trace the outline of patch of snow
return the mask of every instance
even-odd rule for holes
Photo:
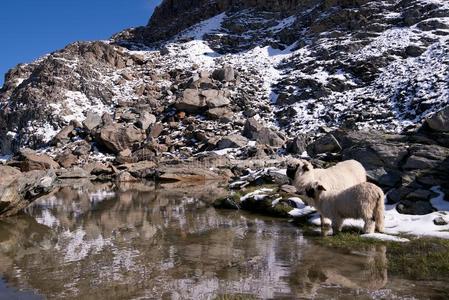
[[[279,24],[268,29],[269,30],[274,31],[278,31],[291,26],[292,25],[293,25],[297,18],[296,16],[290,16],[280,21]]]
[[[92,193],[89,193],[89,201],[94,204],[96,204],[105,200],[110,199],[116,196],[116,193],[111,191],[103,190],[99,190]]]
[[[111,107],[106,106],[100,99],[94,98],[89,98],[84,94],[78,91],[66,91],[65,98],[62,103],[53,104],[55,110],[62,110],[62,106],[68,110],[68,114],[62,115],[62,119],[68,123],[72,120],[76,120],[80,122],[84,121],[85,117],[85,112],[89,111],[101,115],[106,112],[111,112]]]
[[[44,209],[41,216],[35,218],[38,223],[46,226],[51,228],[59,226],[60,224],[59,220],[53,215],[49,209]]]
[[[402,49],[410,45],[412,38],[415,36],[410,28],[406,27],[397,27],[385,31],[378,37],[374,39],[371,43],[354,54],[353,53],[353,58],[357,60],[364,60],[370,57],[378,57],[382,56],[384,52],[391,50]]]
[[[229,188],[233,189],[231,188],[241,187],[249,182],[245,181],[236,181],[234,182],[233,182],[229,184]]]
[[[399,242],[409,242],[410,240],[405,238],[397,237],[397,236],[379,233],[371,233],[369,234],[362,234],[361,236],[362,238],[373,239],[384,241]]]
[[[204,35],[212,33],[217,31],[221,29],[221,25],[223,21],[226,16],[226,13],[222,13],[217,15],[199,23],[187,29],[176,36],[175,40],[182,38],[192,38],[198,40],[202,40]]]
[[[249,193],[245,195],[240,198],[241,201],[245,201],[245,200],[249,199],[249,198],[257,195],[266,197],[267,196],[262,193],[272,192],[273,190],[274,189],[266,188],[262,188]]]
[[[94,239],[90,239],[86,238],[86,232],[81,227],[74,231],[67,230],[62,233],[60,239],[55,247],[57,249],[63,249],[65,262],[74,262],[82,260],[90,254],[94,254],[99,252],[104,249],[105,246],[112,245],[111,241],[107,239],[104,239],[102,235],[100,235]]]
[[[29,131],[33,131],[34,128],[34,134],[41,137],[44,142],[47,143],[52,140],[54,136],[58,133],[58,130],[53,127],[50,123],[47,122],[40,126],[34,125],[33,125],[28,128],[32,129]]]
[[[11,138],[13,139],[17,137],[17,132],[12,131],[8,131],[6,135]]]

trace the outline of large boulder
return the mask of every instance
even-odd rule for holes
[[[225,181],[229,180],[230,176],[225,170],[218,169],[214,168],[205,167],[197,167],[193,166],[181,167],[177,166],[175,167],[162,167],[158,169],[158,179],[164,181],[177,181],[186,182],[205,181],[212,180]]]
[[[230,100],[225,96],[225,92],[218,90],[212,89],[206,89],[208,90],[203,90],[200,92],[200,96],[205,97],[205,100],[207,107],[212,108],[222,107],[226,106],[230,104]]]
[[[287,151],[288,153],[297,154],[302,154],[306,151],[307,143],[307,137],[303,135],[300,135],[296,137],[287,144]]]
[[[307,146],[307,151],[310,156],[315,156],[319,154],[330,153],[337,153],[341,151],[342,149],[341,145],[339,143],[335,137],[331,134],[326,134]]]
[[[40,197],[49,193],[53,190],[53,186],[56,179],[56,176],[53,170],[43,171],[31,171],[26,173],[22,173],[13,168],[5,166],[0,166],[0,176],[2,176],[2,180],[0,182],[0,218],[11,216],[16,214],[25,208],[33,201]]]
[[[0,184],[4,185],[8,185],[13,181],[19,177],[20,177],[22,173],[16,168],[8,166],[4,166],[0,165],[0,177],[1,179]]]
[[[86,118],[83,122],[83,125],[86,130],[91,131],[95,129],[101,125],[102,121],[102,117],[99,115],[93,112],[87,112]]]
[[[114,154],[118,154],[122,151],[131,148],[136,143],[143,141],[146,137],[144,133],[133,125],[129,125],[119,124],[116,123],[111,125],[106,126],[100,129],[100,132],[98,137],[98,141]]]
[[[233,113],[229,108],[225,107],[216,107],[218,108],[213,108],[209,109],[206,113],[206,116],[210,119],[215,120],[219,120],[224,123],[232,121],[233,115]]]
[[[426,122],[430,128],[436,131],[443,132],[449,132],[449,106],[447,106],[447,107],[443,109],[436,113],[426,120]]]
[[[69,142],[73,131],[74,131],[75,127],[71,124],[65,126],[61,131],[57,133],[55,137],[53,139],[53,144],[55,144],[55,145],[59,143],[63,144]]]
[[[238,134],[232,134],[234,135],[229,135],[224,137],[218,142],[217,147],[219,150],[229,148],[240,148],[246,146],[248,143],[248,139]]]
[[[152,125],[156,123],[156,116],[148,112],[145,112],[141,113],[138,120],[137,121],[137,126],[142,129],[145,130],[146,130]]]
[[[242,134],[249,139],[254,140],[256,140],[259,132],[263,127],[263,126],[256,118],[252,117],[250,118],[248,118],[244,125],[243,133]]]
[[[277,132],[267,127],[265,127],[255,118],[253,117],[248,119],[245,123],[242,135],[248,138],[248,139],[256,141],[261,144],[270,146],[275,147],[280,147],[284,145],[285,141],[283,137]]]
[[[16,157],[16,162],[13,163],[13,165],[19,167],[22,172],[26,172],[36,170],[40,170],[57,169],[61,166],[56,162],[49,156],[45,154],[39,154],[33,150],[29,149],[22,149]]]
[[[200,96],[200,94],[198,90],[194,89],[186,89],[183,93],[182,97],[181,97],[175,105],[175,106],[178,110],[185,111],[190,113],[194,113],[197,112],[207,106],[206,105],[205,98]]]
[[[196,113],[201,111],[208,107],[209,108],[213,108],[226,106],[230,104],[230,100],[226,97],[226,93],[223,91],[212,89],[203,90],[191,89],[186,89],[183,94],[178,100],[175,104],[175,106],[178,110],[183,111],[190,113]]]

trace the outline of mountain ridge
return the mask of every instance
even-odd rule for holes
[[[227,64],[235,70],[237,80],[220,84],[214,88],[225,90],[229,94],[236,130],[246,116],[257,115],[264,124],[274,127],[288,137],[317,130],[321,127],[383,130],[389,133],[415,129],[424,119],[445,106],[448,96],[448,55],[447,46],[449,8],[447,2],[435,0],[394,0],[384,1],[317,0],[305,1],[165,1],[158,7],[147,25],[136,30],[148,34],[134,35],[133,30],[126,30],[105,41],[86,43],[76,43],[27,65],[20,65],[7,73],[4,85],[0,93],[2,152],[8,153],[22,146],[40,147],[51,141],[57,132],[72,121],[83,122],[88,106],[100,114],[107,112],[114,115],[123,101],[151,107],[158,119],[165,120],[176,102],[182,101],[183,79],[176,76],[191,76],[196,70],[210,72]],[[223,127],[222,123],[210,120],[216,126]],[[180,26],[170,27],[173,21]],[[173,77],[175,71],[181,74]],[[224,130],[229,134],[234,130]]]

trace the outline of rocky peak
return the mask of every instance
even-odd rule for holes
[[[118,39],[124,39],[149,44],[169,38],[189,27],[216,15],[228,11],[235,11],[242,10],[246,8],[253,8],[265,11],[277,12],[281,12],[285,14],[292,14],[295,10],[309,7],[313,4],[319,2],[318,0],[200,0],[196,1],[188,0],[177,1],[173,0],[163,0],[161,4],[156,8],[146,27],[142,27],[129,31],[125,31],[117,36]]]

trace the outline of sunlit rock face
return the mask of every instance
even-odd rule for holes
[[[59,131],[73,121],[82,122],[88,110],[101,115],[108,112],[114,121],[134,124],[141,114],[152,113],[170,138],[191,140],[183,126],[169,126],[173,111],[187,89],[213,90],[226,95],[230,102],[221,112],[226,118],[220,118],[215,111],[198,112],[206,117],[207,123],[194,120],[195,132],[209,128],[220,138],[242,129],[242,118],[257,115],[265,125],[276,127],[289,138],[301,133],[317,132],[321,126],[399,132],[419,126],[423,120],[446,105],[449,90],[447,86],[448,66],[449,7],[445,1],[434,0],[380,1],[164,1],[154,14],[147,26],[121,32],[108,41],[71,44],[30,64],[17,66],[7,74],[4,86],[0,92],[0,136],[2,153],[10,153],[25,145],[35,148],[48,145]],[[235,81],[213,81],[212,72],[225,65],[233,67]]]

